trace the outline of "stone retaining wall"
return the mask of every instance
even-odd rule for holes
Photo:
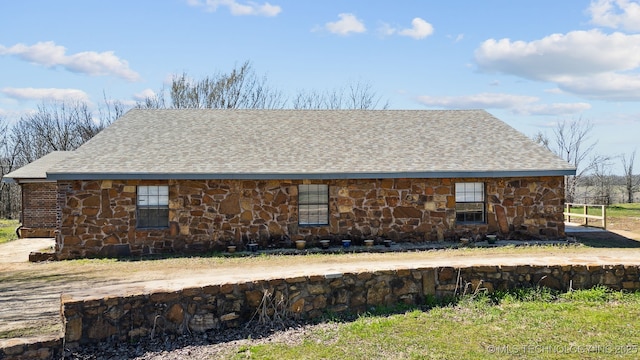
[[[66,347],[74,348],[83,344],[110,340],[117,341],[132,341],[145,336],[219,330],[243,325],[256,315],[264,298],[276,305],[265,314],[272,316],[275,310],[284,315],[299,318],[317,318],[329,313],[341,314],[346,312],[361,313],[375,306],[392,306],[399,303],[420,304],[429,296],[439,297],[472,292],[484,288],[490,291],[540,285],[560,290],[589,288],[600,284],[616,290],[640,290],[640,266],[608,265],[565,265],[561,266],[481,266],[460,268],[446,267],[335,274],[255,281],[235,284],[223,284],[144,294],[135,294],[102,298],[75,299],[69,296],[62,296],[62,313],[64,321]]]
[[[63,358],[63,338],[57,337],[59,338],[27,338],[5,339],[0,339],[0,359],[13,360],[33,360],[37,359],[42,360],[55,359],[59,359]]]
[[[362,179],[317,181],[291,180],[252,181],[248,180],[179,180],[157,181],[119,180],[58,182],[58,202],[61,209],[61,225],[57,243],[58,259],[86,257],[136,256],[155,253],[182,253],[221,250],[232,244],[242,248],[249,242],[258,242],[262,248],[290,246],[292,240],[305,239],[310,246],[317,246],[320,239],[329,239],[337,243],[342,239],[353,239],[357,245],[361,240],[378,238],[415,242],[456,240],[461,237],[498,233],[502,238],[555,239],[564,237],[563,207],[564,194],[562,177],[531,177],[525,178],[407,179]],[[167,185],[169,189],[169,227],[160,229],[136,229],[136,190],[139,185]],[[298,184],[320,183],[329,185],[329,224],[325,226],[298,226]],[[481,224],[460,224],[456,222],[455,182],[482,182],[485,188],[486,222]]]

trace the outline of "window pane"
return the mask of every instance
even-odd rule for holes
[[[484,183],[478,182],[473,183],[455,183],[456,195],[456,220],[459,222],[485,222],[485,208]]]
[[[141,228],[168,227],[168,186],[138,186],[137,193],[137,227]]]
[[[157,227],[168,227],[169,225],[168,219],[169,215],[169,209],[167,208],[160,208],[158,209],[157,218]]]
[[[149,218],[148,209],[139,209],[138,212],[138,227],[150,227],[149,222]]]
[[[158,204],[158,196],[154,195],[149,195],[148,198],[147,204],[145,205],[152,206],[157,206]]]
[[[484,222],[484,203],[457,203],[456,206],[456,217],[457,221],[462,222]]]

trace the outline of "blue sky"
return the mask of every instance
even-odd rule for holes
[[[227,71],[249,59],[257,73],[268,77],[269,84],[291,95],[303,89],[329,90],[357,81],[369,82],[378,94],[389,100],[391,109],[450,109],[483,108],[527,135],[550,130],[558,120],[591,121],[594,125],[592,137],[598,153],[613,156],[633,151],[640,143],[640,2],[627,0],[563,1],[454,0],[392,1],[362,0],[349,1],[235,0],[91,1],[81,0],[0,1],[0,115],[14,121],[46,100],[79,99],[98,107],[104,95],[131,105],[158,90],[175,74],[184,72],[195,78]]]

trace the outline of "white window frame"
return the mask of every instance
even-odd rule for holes
[[[165,185],[139,185],[137,188],[136,205],[137,213],[137,228],[164,228],[168,227],[169,193],[169,186]]]
[[[455,183],[456,213],[456,222],[462,224],[482,224],[486,223],[486,207],[485,184],[481,182],[461,182]]]

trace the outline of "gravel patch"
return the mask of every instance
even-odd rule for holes
[[[253,323],[249,326],[245,327],[178,336],[158,336],[154,338],[146,337],[135,343],[104,343],[82,347],[73,351],[66,351],[63,359],[84,360],[101,360],[130,359],[135,360],[220,359],[232,357],[248,350],[248,346],[276,343],[292,346],[299,344],[305,339],[313,338],[316,333],[337,330],[339,323],[326,323],[315,324],[291,322],[274,325],[270,324],[266,325]]]

